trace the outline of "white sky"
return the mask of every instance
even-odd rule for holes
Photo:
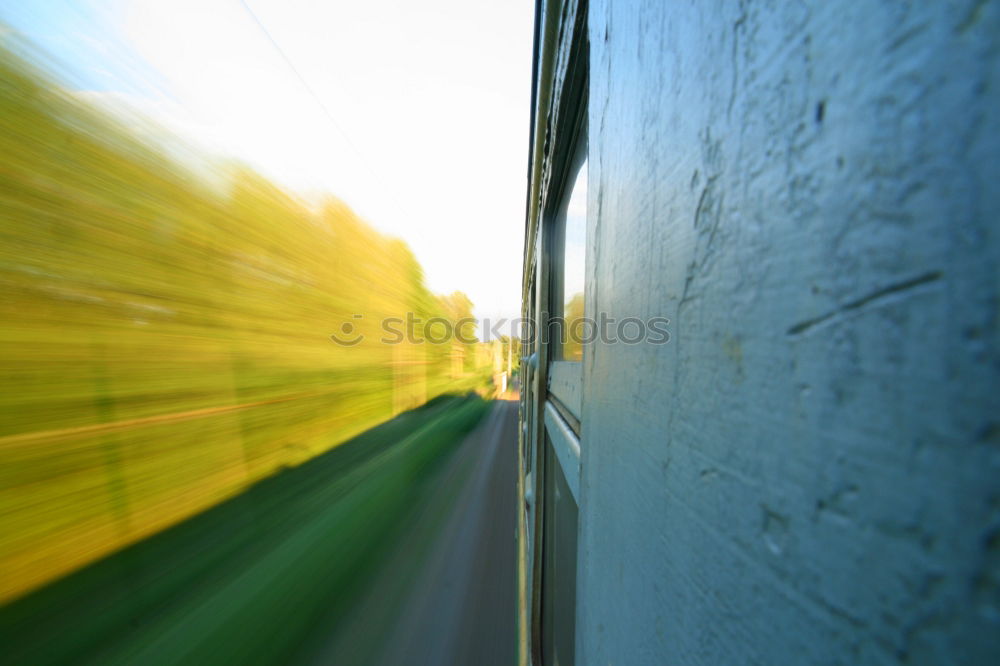
[[[127,100],[191,142],[215,154],[241,158],[277,182],[305,195],[323,190],[343,199],[379,230],[406,240],[423,266],[430,289],[442,293],[463,289],[475,303],[478,316],[518,316],[528,134],[533,6],[532,0],[329,0],[245,0],[323,105],[312,97],[240,0],[42,0],[35,2],[0,0],[0,17],[56,57],[91,96]]]

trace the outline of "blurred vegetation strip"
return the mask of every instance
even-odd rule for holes
[[[80,101],[25,58],[0,45],[0,371],[5,389],[0,394],[0,603],[18,598],[32,589],[214,505],[285,466],[297,465],[365,430],[446,391],[467,390],[483,382],[473,345],[383,345],[379,321],[386,317],[443,317],[454,322],[472,307],[461,295],[439,299],[425,287],[419,264],[404,243],[379,235],[334,198],[310,207],[244,167],[228,166],[211,174],[186,167],[167,155],[184,154],[143,144],[120,122]],[[347,322],[367,338],[355,347],[340,347],[329,340]]]
[[[488,403],[477,397],[443,397],[380,426],[304,464],[263,480],[239,495],[0,609],[0,638],[5,662],[21,664],[286,664],[307,661],[351,608],[391,553],[412,510],[432,488],[436,470],[485,413]]]
[[[11,447],[16,444],[22,444],[42,440],[52,440],[77,437],[92,433],[126,430],[145,425],[169,422],[174,422],[211,416],[225,412],[245,409],[321,395],[314,393],[302,394],[245,404],[239,404],[193,410],[185,412],[166,414],[122,421],[113,421],[51,431],[38,431],[0,437],[0,450]]]

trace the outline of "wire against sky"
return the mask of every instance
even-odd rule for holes
[[[316,103],[326,117],[345,140],[373,181],[385,192],[387,201],[397,214],[401,214],[402,210],[399,206],[395,192],[384,183],[378,176],[367,159],[354,143],[349,135],[338,122],[328,107],[317,94],[267,28],[253,9],[249,6],[245,0],[240,0],[240,4],[253,20],[286,64],[309,95]]]

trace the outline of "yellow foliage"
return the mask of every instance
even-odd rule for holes
[[[73,98],[18,56],[2,50],[0,60],[0,364],[5,389],[0,396],[0,603],[191,515],[285,465],[295,465],[406,409],[448,390],[471,387],[473,378],[456,385],[454,345],[396,347],[380,343],[379,322],[386,317],[451,317],[459,312],[427,292],[419,265],[404,243],[378,235],[336,199],[312,208],[248,169],[234,168],[223,178],[228,187],[209,186],[161,152],[142,144],[109,118]],[[329,337],[347,324],[367,337],[354,347],[336,346]]]

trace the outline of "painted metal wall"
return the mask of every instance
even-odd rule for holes
[[[1000,281],[1000,3],[965,0],[914,3],[843,0],[820,2],[633,2],[594,0],[590,4],[590,146],[588,312],[620,317],[668,316],[672,340],[667,346],[590,344],[585,353],[577,628],[579,664],[1000,664],[1000,333],[997,322]]]

